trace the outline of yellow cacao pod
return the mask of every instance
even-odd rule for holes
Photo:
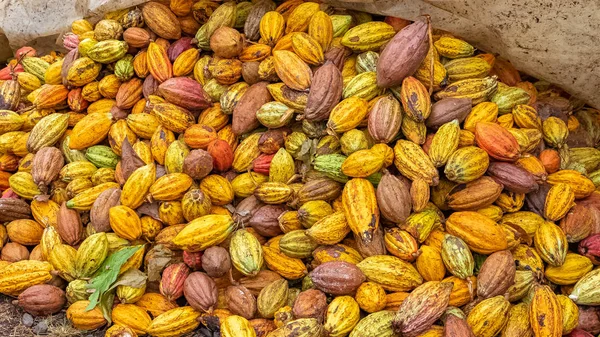
[[[88,237],[82,242],[77,251],[75,263],[75,270],[77,277],[82,278],[91,277],[96,270],[101,266],[108,253],[108,239],[106,233],[97,233]]]
[[[440,167],[446,165],[451,155],[458,149],[460,138],[460,126],[457,120],[453,120],[453,121],[443,124],[434,135],[429,149],[428,154],[432,161],[435,167]]]
[[[551,187],[546,197],[544,208],[544,216],[551,221],[557,221],[564,217],[572,206],[574,206],[575,194],[570,185],[563,183],[558,183]]]
[[[273,51],[274,63],[275,69],[279,78],[289,87],[292,89],[302,91],[307,89],[310,87],[312,80],[312,72],[309,66],[298,56],[291,51],[283,50]]]
[[[214,174],[206,177],[202,180],[199,187],[210,199],[213,205],[217,205],[221,206],[226,205],[232,202],[234,197],[233,187],[229,181],[225,178],[219,175],[214,175]]]
[[[295,32],[303,32],[307,30],[310,21],[313,16],[319,11],[320,7],[317,3],[306,2],[297,6],[289,15],[287,19],[286,33]]]
[[[260,27],[259,25],[261,39],[265,41],[268,45],[273,46],[280,40],[284,33],[285,24],[285,20],[283,16],[279,13],[275,11],[271,11],[264,14],[260,21]]]
[[[454,59],[468,57],[474,54],[474,47],[465,41],[451,36],[443,36],[433,43],[439,55],[449,58]]]
[[[64,279],[69,282],[75,280],[77,275],[75,265],[77,250],[74,248],[65,244],[58,244],[53,247],[47,259],[52,265],[54,269],[58,271],[59,275]]]
[[[352,28],[345,33],[342,38],[341,43],[343,46],[347,47],[356,52],[362,52],[372,50],[374,51],[379,49],[383,45],[389,41],[396,33],[392,26],[384,22],[377,21],[373,21],[358,25]]]
[[[154,200],[165,201],[180,200],[183,196],[193,184],[193,179],[189,175],[182,173],[171,173],[163,176],[156,180],[149,189],[149,194]]]
[[[180,307],[169,310],[155,317],[148,327],[147,332],[149,335],[157,337],[175,337],[183,335],[194,330],[199,324],[198,319],[201,314],[190,306],[186,306],[184,307]]]
[[[557,296],[548,286],[536,285],[533,290],[533,296],[531,300],[529,315],[531,327],[535,336],[541,336],[558,337],[563,335],[563,325],[562,308]]]
[[[535,247],[541,258],[546,262],[552,266],[561,266],[564,264],[567,254],[568,244],[566,236],[560,227],[551,222],[545,221],[538,228],[534,236],[534,241]]]
[[[67,318],[76,329],[81,330],[94,330],[104,326],[107,322],[103,315],[101,309],[97,306],[91,310],[85,309],[89,306],[90,302],[86,300],[82,300],[71,304],[67,310],[66,315]]]
[[[126,206],[132,209],[135,209],[143,203],[146,195],[155,181],[155,164],[149,164],[139,168],[134,171],[124,184],[120,200],[122,205]]]
[[[111,314],[111,318],[114,323],[123,326],[128,327],[133,330],[136,334],[141,335],[145,334],[151,322],[151,319],[148,313],[142,308],[133,304],[117,304],[113,309]]]
[[[443,280],[446,273],[446,269],[443,261],[442,256],[439,250],[433,247],[426,245],[422,245],[419,249],[420,253],[416,259],[416,267],[419,272],[422,276],[425,281],[439,281]]]
[[[432,185],[437,185],[439,181],[439,178],[437,170],[430,159],[420,146],[410,141],[404,140],[399,140],[394,147],[395,161],[394,160],[395,165],[403,175],[412,180],[421,179]]]
[[[318,41],[308,34],[303,32],[299,32],[292,35],[292,47],[295,53],[305,62],[311,65],[318,65],[323,63],[324,59],[323,50],[321,46]]]
[[[138,239],[142,234],[142,228],[140,219],[134,210],[126,206],[118,205],[110,208],[109,215],[110,225],[114,232],[122,238],[132,241]]]
[[[507,321],[506,325],[503,329],[502,336],[517,336],[532,337],[533,333],[531,330],[531,326],[529,322],[529,305],[526,303],[520,303],[511,307],[508,313]]]
[[[241,316],[235,315],[230,315],[225,318],[221,323],[220,328],[221,336],[226,337],[255,337],[256,335],[255,331],[250,322],[245,318]]]
[[[347,221],[350,228],[363,242],[368,243],[372,241],[374,234],[377,230],[379,225],[379,219],[380,213],[375,194],[375,190],[373,186],[368,180],[360,178],[354,178],[347,182],[342,193],[342,201],[344,213]]]
[[[229,250],[233,266],[239,271],[246,276],[255,276],[260,270],[264,262],[261,244],[255,236],[246,230],[242,229],[236,231],[231,237]]]
[[[562,330],[563,334],[567,334],[577,327],[579,323],[579,308],[568,296],[564,295],[557,295],[557,298],[561,306],[562,312],[562,322],[563,328]]]
[[[0,293],[15,297],[28,288],[34,285],[46,283],[48,281],[52,278],[51,271],[53,269],[51,263],[32,260],[21,260],[23,261],[14,262],[2,268],[2,275],[0,275]]]
[[[193,252],[205,250],[207,248],[218,244],[225,240],[233,231],[234,227],[234,223],[230,215],[206,215],[191,221],[182,231],[177,234],[173,240],[174,244],[184,250]]]
[[[507,244],[506,237],[502,227],[492,220],[483,215],[476,212],[465,211],[467,212],[456,212],[451,214],[446,221],[446,228],[447,232],[464,240],[472,251],[483,254],[489,254],[497,251],[507,249]]]
[[[412,265],[393,256],[383,255],[377,255],[368,257],[356,265],[365,275],[369,281],[379,283],[386,291],[408,291],[413,289],[423,283],[423,279],[418,272]]]
[[[475,336],[487,337],[491,337],[495,336],[499,333],[506,323],[508,314],[510,307],[510,303],[502,296],[496,296],[479,302],[470,312],[467,317],[467,323],[471,328]]]

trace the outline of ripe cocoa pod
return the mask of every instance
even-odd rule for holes
[[[183,295],[185,281],[188,276],[190,272],[188,267],[183,263],[178,263],[168,266],[163,272],[162,277],[160,283],[160,291],[162,295],[166,297],[170,301],[175,300]]]
[[[366,258],[356,265],[362,271],[369,281],[378,283],[389,291],[405,291],[412,290],[424,281],[417,271],[412,265],[393,256],[377,254]],[[399,275],[404,275],[400,279]]]
[[[487,254],[506,249],[507,245],[505,234],[501,227],[492,220],[483,215],[476,212],[470,212],[456,212],[451,214],[446,220],[446,228],[447,232],[464,240],[472,251]],[[485,228],[485,230],[480,229]]]
[[[541,336],[561,336],[563,331],[563,318],[561,305],[555,293],[547,286],[536,285],[533,290],[533,294],[530,306],[530,310],[529,314],[530,318],[530,322],[534,335]],[[543,317],[543,323],[541,320]]]
[[[59,312],[64,306],[66,302],[65,292],[59,288],[46,284],[38,284],[40,285],[35,285],[28,288],[19,295],[17,304],[25,311],[34,316],[45,316]]]
[[[167,336],[170,334],[179,335],[183,335],[196,329],[199,324],[198,319],[201,314],[190,306],[186,306],[184,307],[179,307],[166,311],[155,318],[148,327],[147,330],[148,334],[156,336]]]
[[[488,172],[497,182],[501,184],[509,191],[516,193],[522,193],[526,194],[537,190],[539,187],[533,175],[527,171],[513,164],[500,162],[492,162],[488,168]]]
[[[405,77],[410,75],[415,72],[425,57],[429,48],[427,42],[427,36],[428,26],[426,22],[422,21],[416,21],[395,35],[386,46],[381,53],[377,64],[377,68],[382,70],[377,74],[377,84],[382,87],[392,87],[400,84]]]
[[[285,306],[287,300],[288,294],[289,289],[287,280],[282,279],[273,282],[264,287],[260,292],[257,299],[257,308],[262,317],[267,318],[273,318],[276,311]]]
[[[455,119],[462,123],[471,111],[472,105],[469,98],[444,98],[435,103],[431,107],[431,113],[425,122],[428,127],[432,128],[436,128]]]
[[[392,141],[398,133],[402,124],[402,114],[399,102],[390,95],[386,95],[374,104],[370,111],[368,119],[368,129],[371,136],[377,141],[384,143],[388,143]]]
[[[1,251],[0,260],[5,261],[10,263],[19,261],[28,260],[30,256],[29,252],[25,246],[15,242],[9,242],[4,245]]]
[[[321,264],[311,272],[310,277],[316,288],[324,292],[335,295],[346,295],[351,293],[356,290],[365,279],[364,274],[355,265],[345,262],[332,262],[334,261]]]
[[[553,266],[561,266],[564,262],[566,257],[568,244],[564,232],[556,225],[552,222],[544,221],[538,228],[534,236],[534,241],[536,250],[544,261]]]
[[[278,235],[282,232],[281,231],[277,218],[287,209],[281,205],[264,205],[258,209],[250,219],[248,223],[258,234],[270,237]]]
[[[242,52],[243,46],[243,40],[241,34],[235,29],[228,27],[221,27],[215,30],[210,39],[210,48],[214,51],[215,55],[220,57],[227,58],[233,58],[237,56]]]
[[[305,118],[310,121],[318,121],[327,119],[331,111],[339,102],[342,92],[343,87],[341,74],[338,68],[331,62],[327,62],[317,70],[314,74],[309,93],[304,114]]]
[[[217,287],[215,281],[210,277],[204,273],[200,272],[193,272],[186,277],[183,287],[184,295],[190,306],[199,311],[206,311],[211,312],[213,308],[217,303],[218,295]]]
[[[399,140],[396,144],[394,148],[395,159],[394,164],[403,175],[412,180],[419,178],[423,179],[429,184],[434,186],[439,183],[439,176],[437,170],[431,160],[419,145],[407,140]]]
[[[450,208],[460,211],[467,210],[476,210],[491,205],[501,194],[503,186],[495,181],[491,178],[485,176],[466,184],[465,188],[461,190],[458,190],[449,195],[446,200]]]
[[[388,220],[397,223],[403,223],[410,214],[412,206],[409,189],[403,180],[385,171],[379,184],[376,191],[377,201],[380,210],[383,217]]]
[[[452,314],[449,314],[446,318],[444,325],[444,334],[448,336],[455,336],[474,337],[473,333],[470,328],[465,319]]]
[[[206,93],[198,82],[185,77],[177,77],[168,79],[160,84],[158,87],[158,91],[162,97],[169,102],[193,111],[197,111],[205,109],[211,105],[210,97]]]
[[[297,55],[290,51],[283,50],[273,51],[274,63],[275,69],[279,78],[289,87],[295,90],[302,91],[307,90],[311,86],[313,75],[309,66]]]
[[[212,171],[213,167],[213,157],[206,151],[201,149],[197,149],[189,152],[189,153],[185,158],[183,164],[183,172],[189,176],[194,179],[201,179],[207,176]]]
[[[316,319],[320,322],[322,322],[324,317],[325,312],[327,308],[327,304],[326,297],[324,293],[318,290],[314,289],[310,289],[299,293],[294,302],[292,310],[295,318],[312,318]]]
[[[384,309],[386,305],[386,295],[385,291],[382,286],[372,282],[365,282],[358,288],[355,296],[360,308],[370,313],[376,312]]]
[[[446,309],[452,288],[452,284],[432,281],[434,282],[428,282],[416,288],[402,303],[392,323],[395,332],[407,336],[417,336],[431,327],[436,320],[440,318]]]
[[[34,157],[31,173],[34,181],[43,193],[47,193],[49,184],[57,178],[61,168],[64,166],[64,160],[61,152],[57,148],[51,147],[45,147],[40,149]]]
[[[19,219],[27,219],[31,218],[31,209],[30,205],[23,200],[16,198],[0,198],[0,221],[7,222]]]
[[[227,305],[228,309],[232,311],[234,314],[239,315],[247,319],[252,319],[255,314],[257,309],[257,305],[256,300],[253,294],[248,289],[243,286],[229,286],[226,291]]]
[[[486,260],[481,267],[478,275],[477,276],[477,293],[480,298],[484,299],[499,295],[503,295],[514,282],[516,272],[514,262],[512,255],[509,251],[500,251],[492,254]]]
[[[485,336],[496,335],[502,328],[505,324],[507,319],[507,314],[511,304],[501,296],[497,296],[482,301],[475,305],[469,313],[467,317],[467,322],[476,336]],[[489,318],[493,316],[493,320]]]
[[[96,232],[107,232],[111,230],[110,226],[109,217],[109,209],[114,206],[118,205],[120,202],[121,190],[117,188],[111,188],[101,192],[94,202],[90,211],[90,221]]]
[[[77,244],[82,238],[83,234],[83,228],[80,216],[78,211],[72,209],[68,209],[64,201],[59,210],[57,220],[57,230],[64,242],[68,244],[73,246]]]
[[[260,82],[251,86],[244,94],[234,109],[232,125],[233,125],[233,132],[237,135],[245,133],[256,128],[259,124],[256,115],[256,111],[264,104],[272,100],[272,97],[266,88],[268,82]]]
[[[560,226],[567,236],[567,241],[571,243],[574,242],[578,242],[588,237],[592,229],[595,217],[592,210],[584,206],[578,205],[574,205],[566,215],[560,222]]]
[[[149,2],[142,7],[142,13],[144,21],[149,28],[159,36],[165,39],[179,39],[181,36],[181,28],[179,22],[173,12],[166,6],[158,2]]]
[[[70,305],[67,311],[66,316],[76,329],[83,330],[92,330],[97,329],[105,325],[107,322],[102,313],[99,307],[97,307],[89,311],[86,310],[86,307],[91,303],[86,300],[80,300]]]
[[[216,246],[207,249],[202,256],[202,268],[209,276],[214,277],[221,277],[225,275],[231,268],[231,263],[229,254],[226,249]]]
[[[379,210],[373,186],[370,182],[364,179],[354,178],[345,185],[342,197],[343,208],[348,224],[354,233],[361,238],[363,242],[367,243],[373,240],[373,232],[376,231],[379,225]]]
[[[519,156],[519,145],[513,135],[504,128],[495,123],[487,122],[478,122],[475,128],[475,139],[479,147],[485,150],[493,158],[504,161],[516,161]]]

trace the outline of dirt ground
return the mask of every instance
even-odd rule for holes
[[[63,337],[103,337],[105,331],[101,330],[84,332],[74,329],[66,318],[64,311],[48,317],[34,318],[33,324],[30,328],[23,324],[23,311],[11,303],[14,299],[0,294],[0,336],[5,337],[33,337],[40,336]],[[41,322],[47,325],[47,331],[44,333],[35,334],[35,327]]]

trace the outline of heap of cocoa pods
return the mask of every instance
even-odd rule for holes
[[[481,51],[454,35],[433,29],[428,16],[414,22],[336,8],[319,2],[258,0],[254,1],[163,0],[107,14],[94,25],[84,19],[74,21],[62,44],[69,52],[41,55],[32,47],[22,47],[0,72],[0,291],[31,315],[46,316],[63,310],[74,327],[83,331],[107,328],[105,336],[340,337],[451,337],[594,336],[600,329],[600,260],[600,113],[553,85],[519,73],[509,61]]]

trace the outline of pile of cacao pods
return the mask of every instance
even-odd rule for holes
[[[391,17],[382,18],[304,0],[227,2],[200,0],[162,0],[108,14],[94,25],[83,19],[74,22],[63,43],[69,53],[40,55],[32,48],[23,46],[0,72],[0,291],[29,313],[41,317],[66,309],[66,316],[77,330],[108,328],[106,336],[316,337],[517,336],[591,336],[600,332],[600,260],[600,130],[600,113],[554,86],[519,73],[508,61],[479,51],[456,36],[430,28],[429,18],[413,22]]]

